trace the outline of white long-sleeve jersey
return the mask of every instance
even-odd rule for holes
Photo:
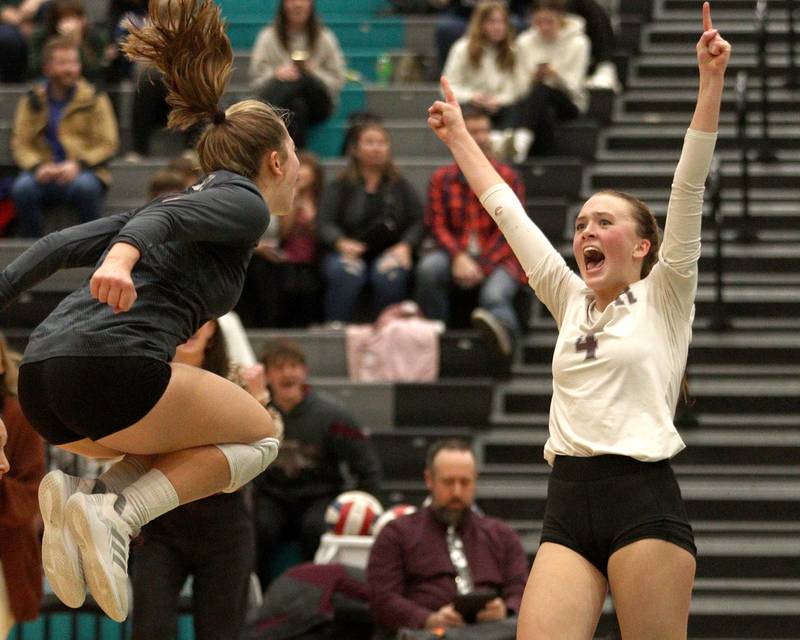
[[[553,390],[549,422],[549,436],[543,455],[551,465],[556,455],[585,456],[616,454],[650,462],[672,457],[685,447],[672,421],[691,340],[700,251],[700,237],[704,186],[715,146],[716,134],[689,129],[674,177],[659,260],[647,277],[634,283],[601,312],[595,308],[594,295],[568,265],[528,216],[513,192],[505,183],[496,185],[483,192],[480,201],[499,226],[526,272],[531,287],[556,320],[559,332],[553,358]]]

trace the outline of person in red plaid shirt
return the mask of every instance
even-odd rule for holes
[[[448,321],[449,307],[449,290],[452,285],[465,289],[479,288],[479,305],[472,313],[472,323],[503,355],[510,355],[515,337],[520,334],[520,325],[512,303],[521,285],[525,283],[524,273],[503,236],[490,217],[484,215],[483,209],[456,163],[436,170],[431,179],[424,222],[436,244],[435,250],[423,256],[418,265],[416,277],[416,299],[424,314],[430,318]],[[481,111],[468,109],[463,113],[467,129],[499,173],[524,203],[524,182],[515,170],[491,157],[490,142],[491,119]]]

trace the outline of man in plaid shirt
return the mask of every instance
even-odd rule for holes
[[[479,288],[479,305],[472,313],[472,322],[505,356],[510,355],[514,338],[520,334],[519,321],[512,304],[519,287],[525,283],[525,276],[511,249],[494,221],[488,216],[457,165],[453,164],[436,170],[431,179],[425,218],[425,222],[436,245],[434,250],[422,256],[417,268],[416,280],[417,284],[416,298],[426,317],[447,321],[449,312],[449,291],[452,284],[465,289]],[[523,181],[517,172],[508,165],[496,161],[491,155],[489,117],[480,111],[466,109],[464,113],[466,127],[501,176],[513,189],[521,201],[525,201]]]

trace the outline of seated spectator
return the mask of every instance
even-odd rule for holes
[[[50,0],[44,10],[44,24],[32,34],[30,42],[29,59],[29,74],[36,79],[42,71],[43,63],[42,53],[46,44],[50,39],[58,36],[70,39],[79,51],[82,74],[90,83],[98,84],[105,80],[106,48],[107,41],[102,31],[89,25],[83,0]]]
[[[190,187],[197,183],[203,176],[198,154],[194,149],[188,149],[171,160],[166,168],[181,176],[184,182],[184,188]]]
[[[439,7],[440,11],[435,32],[435,40],[440,69],[444,66],[447,59],[450,48],[467,30],[472,13],[478,2],[474,0],[430,0],[431,4]],[[527,14],[529,10],[530,0],[512,0],[508,3],[511,20],[517,33],[525,28]]]
[[[602,89],[611,89],[618,93],[621,89],[616,66],[614,61],[615,47],[615,36],[610,17],[605,7],[595,0],[567,0],[566,10],[583,18],[585,22],[585,30],[591,46],[591,60],[589,68],[590,76],[587,80],[587,87]]]
[[[259,575],[265,587],[270,577],[270,560],[283,541],[298,541],[304,561],[311,560],[326,529],[324,514],[329,503],[344,490],[354,488],[375,494],[379,489],[381,475],[379,461],[370,441],[349,412],[335,399],[307,385],[309,371],[304,351],[291,341],[269,344],[262,358],[274,407],[279,411],[284,423],[284,440],[277,459],[268,469],[253,481],[259,563]],[[355,480],[355,487],[347,487],[342,466]]]
[[[328,321],[350,322],[361,292],[367,284],[372,286],[372,308],[377,315],[389,305],[407,298],[413,255],[423,234],[423,214],[422,205],[414,188],[399,172],[392,159],[388,133],[381,124],[373,121],[367,123],[354,134],[346,168],[340,177],[327,185],[323,193],[319,214],[320,239],[329,252],[323,260],[323,276],[326,282],[325,317]]]
[[[126,153],[123,159],[127,162],[135,164],[150,156],[152,139],[154,133],[166,126],[170,107],[167,103],[167,88],[163,81],[161,72],[151,65],[135,62],[131,73],[136,86],[131,113],[131,150]],[[192,127],[183,133],[181,143],[187,151],[197,134],[198,127]],[[169,0],[153,0],[155,10],[161,13],[168,11]],[[170,132],[179,141],[182,134]]]
[[[415,513],[392,520],[378,534],[370,553],[367,570],[371,609],[376,622],[390,632],[402,628],[431,630],[464,626],[467,622],[454,607],[456,596],[479,590],[492,590],[496,595],[476,615],[475,624],[504,620],[518,614],[528,571],[528,563],[520,538],[507,524],[480,513],[474,506],[477,479],[476,460],[468,443],[457,439],[436,441],[428,450],[424,478],[430,494],[430,503]]]
[[[173,193],[179,193],[186,189],[185,179],[178,173],[167,168],[156,171],[151,177],[148,186],[148,200],[152,200],[160,196]]]
[[[183,505],[151,521],[141,529],[142,544],[134,548],[133,591],[136,613],[133,617],[133,640],[171,640],[177,636],[178,598],[185,580],[192,575],[192,613],[194,620],[195,637],[199,640],[240,640],[245,625],[250,579],[255,559],[255,543],[251,513],[245,497],[248,486],[233,493],[222,493]],[[200,368],[238,383],[260,401],[266,402],[268,398],[262,367],[256,364],[256,370],[242,370],[229,361],[222,333],[216,320],[204,323],[190,340],[177,348],[173,362]]]
[[[524,162],[529,155],[550,155],[556,151],[556,133],[559,123],[573,119],[588,109],[588,95],[586,89],[586,77],[589,61],[590,43],[584,32],[583,19],[565,14],[565,0],[536,0],[532,16],[532,28],[522,33],[517,39],[518,54],[525,67],[530,89],[526,97],[521,100],[518,115],[518,127],[514,133],[514,160],[518,163]]]
[[[43,205],[66,203],[75,208],[82,223],[102,216],[105,192],[112,179],[107,165],[118,149],[118,135],[117,124],[109,98],[82,78],[78,48],[72,39],[60,36],[48,42],[43,52],[45,82],[34,87],[18,104],[12,131],[11,148],[15,162],[22,171],[13,184],[12,195],[19,225],[17,234],[23,237],[39,237],[44,233]]]
[[[458,101],[486,111],[490,116],[494,130],[510,128],[514,125],[514,112],[513,107],[527,83],[522,73],[523,65],[517,58],[514,49],[514,37],[506,4],[498,0],[480,2],[472,15],[467,34],[456,42],[450,50],[443,73],[448,80]]]
[[[485,214],[477,197],[470,189],[458,166],[454,163],[436,170],[431,179],[426,212],[426,224],[436,249],[421,256],[416,273],[416,299],[426,317],[450,323],[449,292],[453,286],[466,290],[478,289],[478,308],[472,312],[472,322],[504,356],[511,355],[514,340],[522,331],[512,302],[526,277],[500,231]],[[500,174],[524,203],[524,186],[521,178],[514,169],[493,159],[490,147],[490,120],[483,112],[468,109],[463,114],[467,129]]]
[[[190,156],[180,155],[170,161],[166,168],[158,170],[151,176],[148,186],[148,201],[163,195],[182,192],[196,183],[201,173],[197,165]]]
[[[28,41],[35,28],[41,14],[45,0],[1,0],[0,5],[0,82],[7,83],[16,83],[23,82],[26,78],[28,66]]]
[[[334,33],[323,25],[315,12],[313,0],[280,0],[273,24],[263,29],[258,36],[253,49],[249,73],[251,89],[261,98],[278,107],[291,110],[293,115],[288,124],[290,132],[298,149],[306,147],[309,127],[327,119],[331,114],[345,80],[345,61]]]
[[[133,64],[121,51],[121,45],[129,34],[129,25],[142,26],[147,16],[148,0],[110,0],[106,22],[108,43],[105,56],[108,65],[106,79],[109,83],[116,83],[124,79],[131,79],[133,72]]]
[[[267,232],[258,245],[249,264],[244,286],[237,308],[245,323],[250,326],[305,327],[322,319],[319,297],[321,289],[317,256],[317,211],[324,178],[323,169],[317,158],[309,153],[301,152],[297,155],[300,162],[293,210],[288,215],[272,218]]]
[[[15,623],[38,618],[42,592],[42,572],[39,536],[36,523],[39,513],[37,494],[39,483],[44,474],[44,448],[43,441],[24,417],[17,399],[17,357],[10,353],[4,338],[0,335],[0,436],[0,639],[4,640]]]

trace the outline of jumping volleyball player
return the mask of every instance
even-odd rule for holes
[[[0,273],[0,308],[55,271],[66,267],[96,266],[91,279],[64,300],[31,335],[19,374],[19,400],[28,419],[46,440],[76,454],[100,458],[123,457],[96,480],[81,480],[53,470],[40,484],[39,499],[44,520],[43,561],[51,586],[63,603],[76,608],[84,602],[86,584],[106,615],[120,622],[128,616],[127,567],[129,540],[145,523],[182,504],[220,492],[233,492],[260,473],[275,459],[282,434],[262,405],[238,385],[199,368],[171,363],[176,346],[188,340],[205,321],[230,311],[239,296],[251,252],[268,224],[270,213],[281,215],[291,211],[298,168],[294,145],[278,112],[264,103],[247,99],[223,111],[217,106],[231,71],[232,50],[213,0],[171,0],[166,10],[158,11],[159,3],[152,2],[148,26],[133,31],[124,48],[129,56],[153,63],[164,75],[171,110],[168,126],[183,129],[206,123],[196,147],[207,179],[182,194],[163,197],[138,210],[116,215],[47,235]]]
[[[467,132],[458,105],[445,79],[441,80],[446,101],[436,101],[429,111],[429,126],[450,149],[470,185],[505,236],[525,270],[533,289],[555,318],[560,331],[553,356],[553,393],[545,457],[552,466],[541,543],[527,584],[519,616],[519,640],[592,638],[610,586],[623,638],[686,638],[696,552],[693,535],[669,459],[685,447],[671,420],[679,394],[690,340],[697,283],[703,192],[716,140],[725,72],[731,47],[712,26],[709,4],[703,4],[703,33],[696,47],[700,91],[674,179],[661,248],[655,219],[645,204],[626,194],[612,191],[598,192],[585,203],[576,219],[573,248],[581,276],[576,276],[531,220],[510,188],[502,181]]]

